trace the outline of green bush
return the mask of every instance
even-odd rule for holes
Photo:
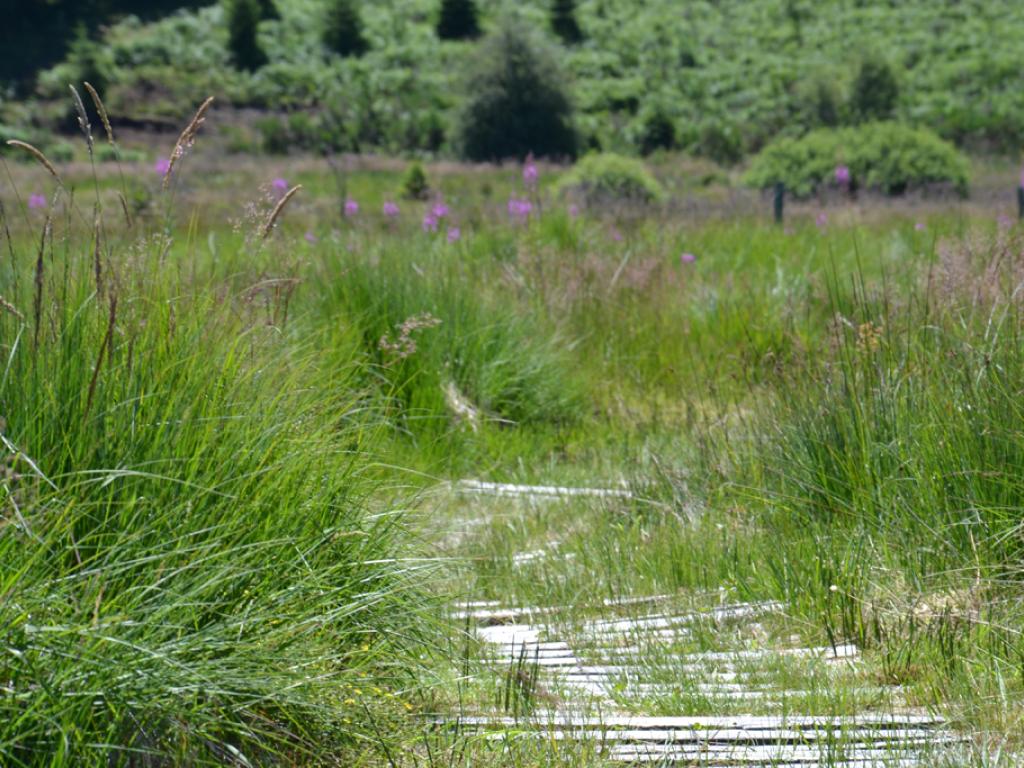
[[[656,105],[642,113],[635,143],[641,154],[648,155],[660,149],[668,150],[674,148],[677,142],[676,126],[671,116],[663,105]]]
[[[780,139],[769,146],[755,158],[744,180],[748,185],[765,188],[781,180],[789,192],[799,197],[806,197],[825,184],[833,183],[835,169],[840,163],[850,168],[852,185],[894,195],[935,184],[948,184],[961,194],[967,193],[968,165],[964,157],[950,144],[926,129],[917,129],[894,123],[873,123],[861,126],[841,129],[818,129],[799,139]]]
[[[855,76],[850,97],[850,110],[856,118],[862,121],[873,121],[886,120],[893,117],[899,95],[899,86],[892,68],[886,61],[876,58],[869,58],[862,61]]]
[[[518,21],[509,21],[486,41],[470,65],[466,99],[458,121],[458,136],[461,153],[467,160],[492,161],[514,158],[522,159],[531,152],[538,157],[573,158],[577,151],[577,137],[572,121],[572,107],[565,85],[565,79],[554,52]]]
[[[480,33],[478,11],[473,0],[442,0],[436,29],[438,37],[445,40],[459,40],[476,38]]]
[[[242,70],[253,71],[265,65],[268,59],[257,38],[257,29],[263,13],[258,0],[229,0],[227,11],[229,36],[228,45],[232,61],[237,68]]]
[[[613,202],[638,202],[649,203],[661,201],[665,196],[664,189],[639,160],[608,153],[586,155],[559,183],[559,190],[577,195],[590,204],[599,204]]]

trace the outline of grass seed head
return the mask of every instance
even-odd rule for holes
[[[29,143],[18,140],[12,139],[7,141],[7,145],[19,148],[27,152],[32,156],[63,186],[61,178],[56,169],[53,165],[39,149]]]
[[[78,91],[73,85],[69,84],[69,88],[72,94],[77,115],[77,121],[85,139],[90,157],[90,159],[93,155],[93,149],[94,145],[90,122],[83,102]]]
[[[267,239],[281,213],[289,201],[298,191],[302,189],[302,185],[296,185],[287,191],[273,209],[267,219],[260,232],[260,239]]]
[[[179,136],[170,157],[163,181],[163,188],[166,189],[169,185],[175,166],[189,148],[193,145],[198,131],[205,119],[205,115],[214,99],[211,95],[202,103],[194,116]]]
[[[115,146],[115,141],[109,117],[104,105],[96,89],[86,80],[83,85],[90,95],[96,109],[102,121],[108,142],[111,146]]]

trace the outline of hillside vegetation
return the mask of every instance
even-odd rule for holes
[[[568,44],[552,30],[552,12],[546,0],[528,0],[520,3],[478,2],[482,32],[487,35],[512,14],[554,46],[568,74],[581,148],[631,152],[678,147],[730,163],[779,136],[798,136],[816,127],[889,119],[929,126],[945,138],[975,148],[1011,150],[1024,140],[1024,94],[1019,87],[1024,6],[1011,0],[864,2],[784,0],[703,2],[587,0],[575,4],[581,41]],[[239,148],[419,151],[449,153],[458,149],[453,132],[477,39],[440,40],[437,33],[438,0],[354,4],[365,44],[345,57],[329,50],[323,39],[328,0],[277,0],[276,12],[258,23],[257,41],[267,63],[247,70],[233,64],[227,7],[220,3],[146,24],[131,16],[105,29],[100,40],[37,78],[39,96],[60,99],[60,109],[15,110],[6,123],[47,125],[66,114],[66,87],[88,74],[106,84],[111,111],[138,119],[179,115],[198,93],[211,93],[228,102],[278,113],[251,131],[239,131]]]

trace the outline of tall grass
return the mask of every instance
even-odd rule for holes
[[[78,210],[69,200],[46,225],[41,244],[16,236],[0,270],[0,291],[10,307],[0,313],[3,510],[0,531],[0,763],[13,766],[313,764],[357,748],[372,731],[367,718],[401,709],[395,690],[410,679],[397,663],[419,632],[415,568],[394,559],[402,523],[361,472],[380,428],[360,386],[358,361],[322,366],[319,334],[287,324],[278,293],[205,277],[226,267],[208,268],[203,257],[160,236],[89,245],[92,228],[80,226]],[[227,256],[237,281],[248,255]]]

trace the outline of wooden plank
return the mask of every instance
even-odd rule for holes
[[[453,484],[453,490],[458,493],[502,497],[520,497],[540,499],[557,499],[577,497],[614,498],[629,499],[634,497],[633,493],[626,489],[515,484],[484,481],[472,479],[464,479]]]
[[[767,715],[643,716],[610,714],[605,716],[582,716],[564,712],[558,712],[535,718],[515,718],[500,716],[468,716],[453,718],[452,722],[476,726],[509,727],[515,726],[535,728],[554,727],[588,729],[603,731],[618,729],[689,729],[706,731],[730,729],[769,730],[789,728],[813,731],[825,729],[910,727],[927,728],[943,725],[945,721],[940,716],[915,712],[894,713],[870,712],[847,716]]]

